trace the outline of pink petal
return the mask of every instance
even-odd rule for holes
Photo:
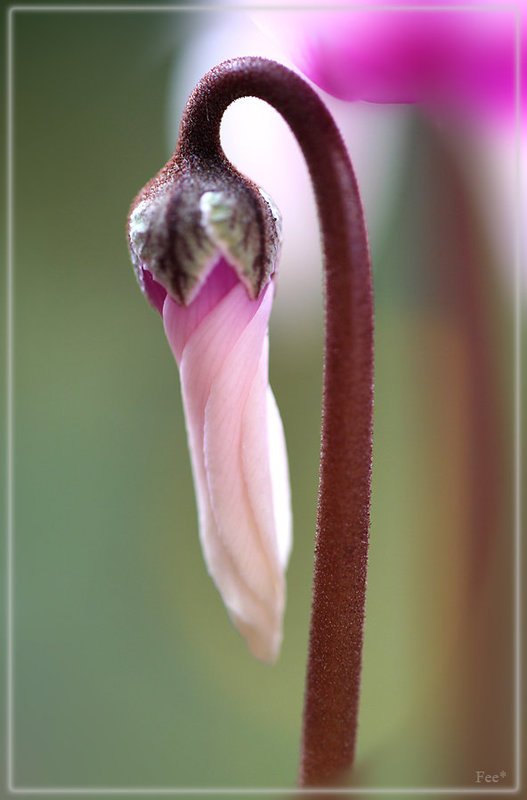
[[[141,289],[152,306],[161,314],[167,293],[164,287],[154,279],[153,275],[147,268],[142,266],[139,273]]]
[[[238,283],[238,279],[234,271],[223,258],[220,258],[217,265],[212,269],[203,287],[195,299],[186,307],[180,306],[170,298],[166,298],[170,312],[168,316],[163,312],[166,333],[179,366],[184,348],[191,335],[209,313],[230,290]]]
[[[286,460],[283,434],[275,406],[269,404],[267,370],[267,328],[273,293],[273,283],[269,284],[257,301],[250,300],[245,289],[238,281],[213,305],[210,300],[219,296],[227,284],[221,267],[215,269],[195,302],[202,305],[183,309],[168,298],[163,311],[167,337],[180,364],[182,391],[198,505],[200,537],[206,563],[235,625],[245,637],[252,653],[261,660],[274,661],[278,654],[285,597],[284,570],[290,546],[290,517]],[[276,492],[276,481],[281,485],[280,492]]]

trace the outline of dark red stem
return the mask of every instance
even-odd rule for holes
[[[373,393],[373,302],[370,260],[363,214],[357,184],[345,146],[331,116],[315,92],[294,73],[276,63],[256,58],[243,58],[224,63],[208,73],[191,95],[182,124],[178,148],[179,159],[207,158],[213,163],[224,159],[219,136],[221,117],[230,103],[243,96],[255,96],[269,103],[284,117],[298,141],[308,165],[316,198],[323,243],[326,300],[323,411],[320,480],[312,610],[299,784],[306,786],[322,786],[338,781],[352,765],[356,740],[364,618],[371,476]]]

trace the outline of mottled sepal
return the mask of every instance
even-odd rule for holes
[[[257,298],[273,274],[279,253],[281,237],[280,214],[268,196],[226,162],[222,164],[208,164],[186,159],[179,162],[176,154],[154,179],[147,184],[134,200],[128,217],[128,240],[132,262],[141,288],[153,305],[159,305],[151,295],[152,281],[144,275],[146,271],[179,305],[188,305],[195,297],[219,257],[224,256],[237,273],[252,300]]]

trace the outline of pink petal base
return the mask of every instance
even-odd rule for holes
[[[253,656],[272,663],[277,657],[281,641],[285,591],[284,572],[291,545],[291,520],[287,460],[282,425],[268,382],[268,344],[267,329],[273,294],[273,282],[269,283],[258,300],[253,301],[226,262],[221,260],[211,273],[196,300],[184,309],[167,296],[162,308],[166,334],[180,368],[183,399],[198,506],[201,543],[207,567],[220,592],[235,625],[245,638]]]

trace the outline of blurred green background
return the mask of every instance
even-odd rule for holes
[[[307,320],[301,335],[289,335],[283,325],[271,327],[271,380],[283,418],[290,456],[295,542],[290,566],[283,651],[275,668],[254,662],[232,627],[202,562],[177,372],[157,315],[148,307],[136,286],[125,245],[125,219],[132,197],[169,157],[165,139],[168,84],[173,57],[204,20],[203,15],[178,13],[16,13],[14,31],[14,481],[14,781],[18,786],[294,786],[296,776],[308,629],[316,501],[321,389],[322,329],[320,316]],[[497,281],[490,257],[481,257],[481,294],[489,325],[498,401],[499,484],[491,555],[478,580],[477,604],[470,606],[471,423],[470,353],[455,302],[458,287],[436,277],[445,250],[458,252],[445,198],[427,206],[448,156],[414,113],[405,162],[399,166],[393,213],[372,243],[376,294],[376,391],[372,530],[360,728],[356,780],[362,786],[472,785],[475,769],[513,771],[511,675],[512,489],[512,295]],[[486,731],[478,745],[475,730]]]

